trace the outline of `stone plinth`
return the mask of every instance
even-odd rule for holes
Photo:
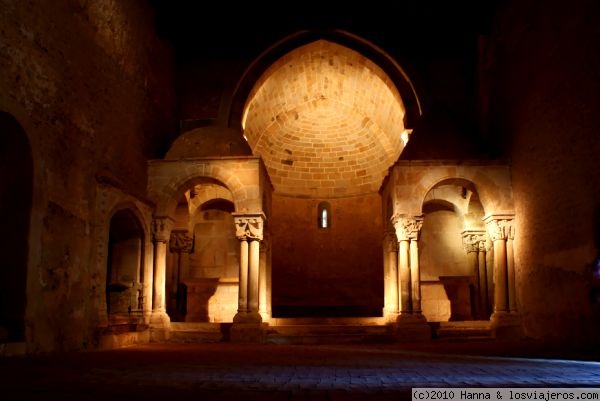
[[[431,329],[427,323],[426,318],[421,314],[400,314],[395,324],[396,334],[396,340],[403,342],[407,342],[430,341],[432,336],[431,333]]]
[[[472,314],[470,288],[472,281],[472,276],[439,276],[440,280],[444,286],[447,295],[450,302],[451,314],[449,320],[452,321],[457,321],[472,320],[473,318]]]
[[[521,317],[519,313],[512,313],[500,311],[495,311],[491,317],[491,325],[494,337],[498,339],[509,340],[519,339],[523,337],[523,334],[521,321]]]
[[[188,279],[184,281],[186,289],[186,307],[185,322],[231,322],[236,312],[237,306],[238,278],[204,278],[202,279]]]
[[[265,339],[265,335],[267,324],[259,323],[246,323],[236,322],[231,326],[230,337],[230,342],[255,343],[263,343]]]

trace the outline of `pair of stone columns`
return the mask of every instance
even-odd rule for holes
[[[516,284],[513,244],[515,233],[513,221],[514,215],[510,214],[492,214],[484,218],[488,234],[493,244],[495,293],[494,314],[517,313]]]
[[[419,266],[418,243],[419,236],[423,221],[422,216],[396,215],[392,219],[395,232],[386,234],[384,248],[385,252],[384,259],[386,267],[386,298],[385,313],[389,320],[399,321],[410,316],[422,319],[421,304],[420,270]]]
[[[261,212],[256,214],[233,214],[236,230],[236,236],[240,242],[239,279],[238,308],[237,314],[234,317],[234,323],[261,323],[262,319],[259,309],[260,304],[264,305],[262,309],[266,307],[266,295],[267,279],[265,271],[260,272],[266,268],[266,264],[261,262],[261,249],[260,244],[263,239],[264,223],[265,217]]]
[[[262,319],[260,311],[265,315],[269,315],[267,294],[268,280],[266,257],[266,248],[261,249],[260,244],[263,239],[263,230],[265,218],[263,213],[253,214],[234,214],[234,220],[236,231],[236,236],[240,242],[239,284],[238,311],[234,318],[234,323],[260,323]],[[154,265],[152,302],[152,317],[151,322],[158,325],[168,326],[169,319],[166,313],[165,293],[167,244],[170,240],[174,222],[170,217],[154,217],[152,227],[154,246]],[[173,244],[177,250],[187,248],[189,243],[182,244]]]
[[[467,261],[469,269],[472,273],[475,293],[474,296],[474,318],[484,320],[489,319],[490,311],[490,306],[494,301],[490,298],[492,281],[488,274],[487,263],[487,238],[485,230],[466,230],[462,232],[463,245],[467,255]]]

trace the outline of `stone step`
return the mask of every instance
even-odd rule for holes
[[[169,338],[169,342],[190,343],[207,343],[227,341],[231,324],[225,323],[174,322],[172,322]]]
[[[393,331],[390,327],[384,326],[352,325],[282,325],[278,326],[269,326],[264,340],[268,343],[283,344],[330,344],[353,343],[370,343],[393,342],[395,338]]]
[[[377,325],[385,325],[385,319],[382,317],[295,317],[293,318],[271,318],[269,324],[273,326],[311,325],[333,325],[337,326],[344,325],[351,325],[355,326],[362,325],[368,325],[372,326]]]
[[[441,339],[466,340],[476,340],[493,339],[493,332],[490,325],[490,321],[471,321],[449,322],[441,322],[435,330],[435,337]]]

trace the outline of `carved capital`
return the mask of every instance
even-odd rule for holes
[[[153,237],[155,242],[163,242],[165,243],[169,241],[171,231],[174,225],[174,221],[170,217],[166,216],[155,216],[152,222],[152,231]]]
[[[477,230],[466,230],[462,232],[463,247],[467,253],[473,252],[477,252],[482,250],[482,242],[484,250],[485,248],[486,236],[485,231]]]
[[[384,251],[389,252],[398,252],[398,240],[396,236],[395,232],[391,231],[385,233],[383,240],[383,245]]]
[[[255,213],[253,214],[233,214],[236,232],[236,237],[240,240],[257,240],[261,241],[263,238],[263,230],[265,218],[264,213]]]
[[[396,232],[396,236],[398,241],[407,240],[418,240],[419,235],[423,222],[423,217],[421,216],[396,215],[392,217],[392,222],[394,226]]]
[[[513,221],[514,215],[512,214],[493,214],[485,217],[484,220],[489,235],[492,241],[500,240],[513,239],[515,234]]]
[[[193,238],[189,236],[188,230],[176,230],[171,233],[170,237],[169,246],[170,252],[175,253],[190,253],[193,245]]]

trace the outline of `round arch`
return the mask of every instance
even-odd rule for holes
[[[142,222],[130,208],[123,207],[114,212],[111,216],[109,222],[108,249],[106,283],[106,298],[108,314],[130,314],[134,311],[142,309],[144,272],[145,235]]]
[[[227,126],[240,129],[243,118],[244,108],[247,99],[257,81],[270,66],[287,53],[303,45],[322,39],[347,47],[363,55],[381,68],[390,78],[402,97],[406,110],[404,121],[404,126],[409,129],[413,128],[419,120],[422,114],[421,104],[413,84],[401,66],[385,51],[367,40],[344,30],[305,30],[288,35],[261,53],[247,68],[238,82],[232,94],[232,100],[227,115]]]
[[[161,216],[173,216],[179,200],[184,196],[185,192],[197,185],[208,183],[219,185],[228,189],[232,196],[232,202],[236,211],[240,209],[240,203],[244,201],[246,197],[246,193],[242,184],[238,178],[232,174],[227,176],[216,174],[216,177],[210,176],[195,176],[181,177],[168,185],[162,192],[162,197],[157,206],[157,211],[156,215]]]

